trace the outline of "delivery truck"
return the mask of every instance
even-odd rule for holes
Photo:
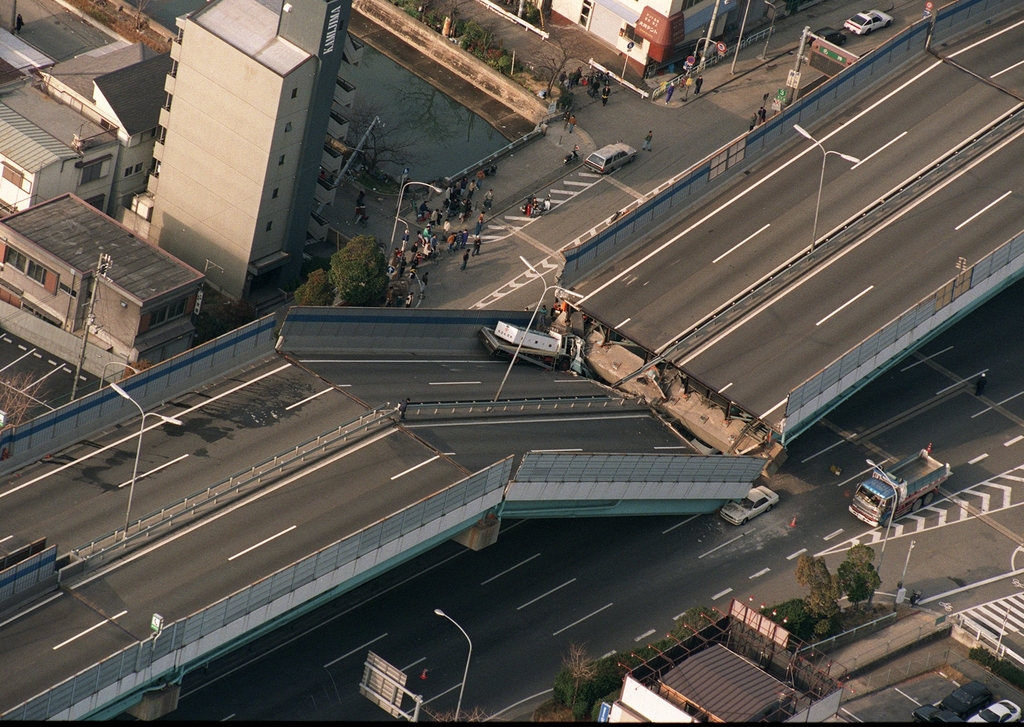
[[[931,444],[926,448],[898,462],[887,470],[868,460],[872,467],[872,475],[858,484],[849,509],[857,518],[872,526],[884,525],[932,502],[939,487],[951,474],[951,467],[931,457]]]

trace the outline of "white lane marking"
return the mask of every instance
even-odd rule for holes
[[[764,225],[758,230],[711,261],[713,265],[755,237],[770,227],[770,223]]]
[[[855,715],[844,707],[839,708],[850,717],[860,723],[865,721]]]
[[[1003,443],[1003,447],[1008,447],[1024,439],[1024,435],[1019,435],[1011,439]]]
[[[751,580],[759,577],[771,571],[771,569],[767,567],[748,577]]]
[[[236,713],[233,713],[221,719],[220,721],[223,722],[229,721],[233,719],[236,715]]]
[[[986,368],[968,376],[936,392],[936,396],[940,395],[945,392],[957,387],[961,386],[966,382],[973,379],[983,373],[987,373],[988,369]]]
[[[475,427],[484,426],[499,426],[521,424],[550,423],[552,419],[533,418],[529,419],[474,421],[439,422],[429,423],[414,423],[405,425],[405,429],[428,428],[459,427],[471,426]],[[586,421],[599,421],[613,419],[637,419],[642,418],[647,419],[651,415],[646,414],[604,415],[597,415],[589,416],[583,415],[571,417],[558,417],[557,422]],[[532,450],[535,451],[582,451],[578,449],[574,450]]]
[[[15,536],[11,535],[9,535],[3,538],[0,538],[0,544],[1,544],[13,538]]]
[[[630,321],[632,317],[627,317],[626,319],[621,322],[615,327],[616,329],[620,328]]]
[[[651,629],[637,637],[634,638],[634,642],[639,642],[645,638],[657,632],[655,629]]]
[[[719,388],[719,393],[723,393],[735,383],[731,382],[720,389]]]
[[[860,298],[872,290],[875,286],[871,285],[859,293],[842,305],[817,322],[815,325],[819,326],[824,323]]]
[[[0,629],[20,618],[50,603],[63,595],[63,593],[57,593],[49,598],[25,610],[20,612],[4,621],[0,622]]]
[[[845,529],[841,528],[823,537],[823,541],[828,541],[836,537],[841,534]]]
[[[482,586],[487,584],[525,564],[540,556],[542,554],[538,553],[499,573],[487,579],[479,584]]]
[[[322,395],[334,390],[334,387],[329,387],[325,389],[285,408],[285,411],[289,411],[317,398]],[[349,387],[351,385],[340,385],[340,387],[345,388]]]
[[[990,209],[1007,197],[1012,194],[1012,190],[1005,193],[995,200],[955,227],[954,230],[958,231]]]
[[[728,588],[712,596],[712,602],[734,591],[732,588]]]
[[[590,182],[581,182],[569,180],[565,180],[563,183],[570,186],[576,186],[588,188],[594,185]]]
[[[918,706],[921,706],[921,703],[901,690],[897,687],[894,687],[894,690],[911,701]]]
[[[974,588],[982,586],[1024,573],[1024,569],[1019,569],[995,576],[942,593],[926,598],[918,603],[925,604],[946,598]]]
[[[32,350],[27,352],[8,364],[2,368],[0,368],[0,372],[5,371],[15,365],[35,351],[34,347]],[[19,344],[18,347],[21,350],[26,350],[25,346]]]
[[[515,610],[520,611],[527,606],[535,603],[559,590],[564,588],[570,584],[575,583],[575,579],[568,580],[560,586],[556,586],[546,593],[542,593],[541,595],[534,599],[527,601],[517,608]]]
[[[697,558],[701,559],[734,542],[745,536],[745,533],[742,533],[720,545],[704,553]]]
[[[807,552],[807,548],[803,548],[789,555],[786,559],[790,561],[794,559]]]
[[[916,366],[934,358],[939,355],[948,351],[954,348],[953,346],[949,346],[940,351],[926,357],[924,357],[905,367],[899,371],[904,372]]]
[[[293,525],[288,528],[257,543],[229,557],[228,560],[230,562],[284,535],[296,529],[297,525]]]
[[[390,478],[393,481],[422,467],[440,458],[440,455],[434,455],[434,456],[406,470],[395,475]]]
[[[586,620],[611,607],[614,603],[610,603],[593,612],[553,633],[552,636],[556,636],[574,626]]]
[[[506,712],[517,707],[522,704],[538,698],[554,691],[552,687],[548,689],[520,700],[492,714],[483,720],[486,721],[490,721],[494,720]],[[605,658],[617,652],[612,650],[600,658]]]
[[[476,385],[481,384],[481,381],[449,381],[447,382],[429,382],[428,386],[429,385],[433,386],[454,385]]]
[[[401,668],[401,672],[406,672],[413,667],[422,662],[426,660],[426,657],[424,656],[409,664]]]
[[[770,414],[786,403],[788,399],[788,394],[787,397],[782,399],[782,400],[768,410],[763,413],[760,418],[765,419]]]
[[[317,471],[357,452],[399,431],[397,428],[390,428],[376,435],[311,466],[302,471],[298,472],[282,481],[257,492],[246,499],[212,513],[204,519],[175,532],[169,533],[153,543],[129,555],[114,561],[106,568],[101,567],[95,573],[74,584],[73,588],[79,588],[157,550],[238,510],[259,500],[264,497],[305,477],[311,475]]]
[[[138,475],[135,479],[137,482],[142,479],[170,466],[189,457],[189,454],[186,453],[153,469]],[[117,486],[119,489],[131,484],[131,478]]]
[[[379,636],[361,645],[323,665],[323,668],[327,668],[340,661],[352,655],[360,652],[367,647],[388,636],[388,631]]]
[[[662,532],[663,535],[691,521],[700,515],[694,515],[678,523],[663,531]]]
[[[580,452],[583,450],[579,448],[564,448],[560,449],[540,449],[530,450],[531,452],[538,453],[548,453],[571,452]]]
[[[825,453],[838,446],[844,443],[845,440],[840,440],[811,455],[805,459],[800,462],[805,463],[815,458],[820,455]],[[853,434],[850,438],[857,435]]]
[[[126,614],[128,610],[123,610],[122,612],[108,619],[103,620],[93,626],[51,648],[55,651],[70,643],[107,624]]]
[[[984,453],[968,461],[968,465],[973,465],[985,459],[989,456],[988,453]]]
[[[1024,395],[1024,391],[1022,391],[996,403],[996,406],[1001,406],[1006,403],[1022,395]],[[971,417],[973,419],[982,414],[992,410],[994,407],[987,407],[976,414]]]
[[[136,431],[127,436],[108,445],[93,451],[73,461],[60,466],[23,483],[15,487],[0,493],[0,499],[90,459],[118,446],[139,436]],[[176,418],[180,418],[212,403],[239,390],[290,367],[292,363],[288,363],[248,381],[242,383],[237,386],[178,413]],[[144,430],[148,432],[152,429],[164,425],[164,421],[158,421]]]
[[[1024,64],[1024,59],[1007,67],[1001,70],[990,76],[990,79],[993,79],[1000,75],[1016,68]]]
[[[440,698],[455,690],[460,688],[461,684],[456,682],[456,684],[431,698],[422,702],[424,705],[428,704],[435,700]]]
[[[852,170],[864,164],[872,158],[883,151],[890,146],[898,141],[902,138],[907,135],[908,131],[904,131],[882,146],[877,149],[873,152],[856,163],[850,168]]]
[[[763,184],[769,183],[776,176],[816,148],[810,145],[802,152],[796,155],[769,174],[759,180],[699,219],[679,233],[581,299],[580,303],[584,302],[630,273],[635,269],[716,215],[755,190]],[[938,61],[925,69],[851,118],[846,124],[825,135],[818,143],[823,143],[844,130],[849,129],[851,123],[860,119],[936,68],[942,65],[943,61]]]

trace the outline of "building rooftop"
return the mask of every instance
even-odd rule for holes
[[[305,51],[277,35],[280,20],[281,2],[273,0],[214,0],[190,16],[192,20],[207,30],[279,75],[284,76],[310,57]]]
[[[52,76],[83,97],[93,100],[94,80],[99,77],[157,56],[156,52],[140,43],[129,45],[121,41],[118,41],[57,64],[43,74]],[[163,83],[162,79],[159,85],[162,93]]]
[[[107,276],[116,286],[141,303],[203,278],[202,274],[155,246],[138,237],[109,217],[74,195],[65,194],[4,218],[0,223],[50,253],[81,273],[94,269],[101,253],[109,254],[113,262]]]
[[[14,67],[18,69],[37,69],[52,66],[55,61],[24,41],[20,36],[15,35],[5,28],[0,28],[0,57]]]
[[[158,124],[160,110],[165,101],[164,80],[172,65],[170,54],[161,54],[105,74],[95,79],[96,87],[106,100],[129,136],[155,128]]]
[[[116,140],[115,136],[69,107],[63,105],[27,83],[0,98],[0,151],[28,172],[35,172],[58,160],[78,157],[79,153],[73,146],[76,136],[81,139],[99,138],[102,143]]]

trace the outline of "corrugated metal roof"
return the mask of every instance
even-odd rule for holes
[[[50,135],[3,103],[0,103],[0,152],[26,172],[34,173],[57,161],[75,158],[79,155],[71,148]]]
[[[80,272],[94,269],[101,253],[109,254],[113,261],[108,277],[115,285],[142,303],[204,277],[200,273],[153,245],[139,238],[104,214],[74,195],[66,194],[4,218],[2,224],[24,237]]]

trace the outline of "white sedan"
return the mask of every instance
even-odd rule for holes
[[[997,723],[1018,722],[1021,718],[1021,708],[1010,700],[1002,700],[991,705],[969,719],[968,722],[977,723]]]
[[[723,506],[719,512],[722,518],[735,525],[743,525],[749,520],[764,512],[770,511],[779,500],[778,494],[766,487],[758,486],[752,488],[744,500],[731,502]]]
[[[893,18],[889,15],[878,10],[870,10],[856,14],[856,15],[844,22],[844,27],[851,32],[857,35],[866,35],[877,29],[888,27],[892,22]]]

